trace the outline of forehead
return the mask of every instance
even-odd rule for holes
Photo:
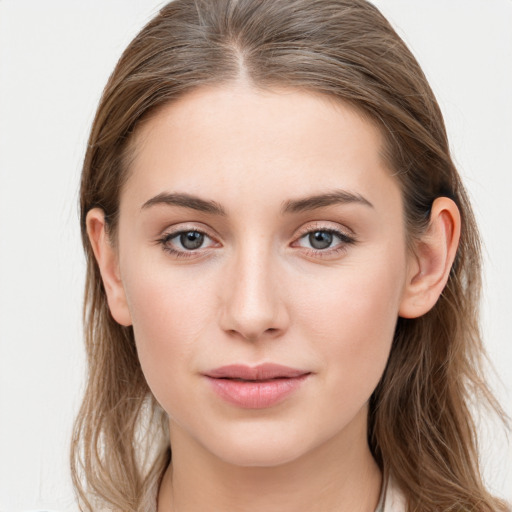
[[[283,193],[300,196],[312,193],[311,188],[319,189],[346,188],[372,195],[381,192],[383,184],[396,187],[381,155],[383,139],[379,129],[352,106],[329,97],[293,89],[259,90],[243,84],[198,88],[164,107],[143,123],[135,134],[129,179],[122,197],[128,196],[142,204],[144,200],[165,190],[184,189],[179,191],[210,195],[217,192],[229,199],[229,194],[249,198],[259,193],[266,194],[269,202],[274,198],[281,201]]]

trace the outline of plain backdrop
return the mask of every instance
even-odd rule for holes
[[[84,380],[84,357],[81,332],[81,308],[84,266],[79,237],[77,202],[80,168],[88,132],[103,87],[124,47],[164,2],[152,0],[0,0],[0,512],[15,512],[39,509],[76,512],[68,473],[68,455],[71,421],[77,410]],[[485,243],[485,298],[482,316],[486,345],[498,376],[491,381],[507,412],[512,415],[512,344],[510,324],[512,313],[512,218],[511,211],[512,184],[512,0],[380,0],[375,2],[405,39],[424,68],[444,112],[455,159],[470,191]],[[512,450],[500,429],[491,425],[484,430],[482,449],[486,480],[494,491],[512,501]]]

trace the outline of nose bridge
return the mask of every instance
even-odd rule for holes
[[[280,301],[277,275],[278,271],[276,259],[270,247],[255,238],[240,246],[233,259],[232,266],[231,281],[228,286],[224,311],[223,328],[228,331],[237,333],[247,339],[257,339],[264,335],[275,334],[283,330],[285,323],[284,304]]]

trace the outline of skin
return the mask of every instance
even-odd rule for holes
[[[118,239],[112,244],[105,235],[103,212],[97,208],[88,213],[87,225],[114,318],[123,325],[133,325],[141,365],[152,392],[168,414],[173,458],[161,485],[158,512],[226,511],[374,511],[378,501],[382,479],[366,440],[368,401],[386,366],[398,316],[417,317],[433,307],[446,282],[458,242],[460,220],[455,204],[443,197],[433,204],[431,225],[412,253],[407,248],[400,187],[381,158],[382,138],[378,129],[347,105],[317,95],[291,90],[259,91],[242,82],[227,86],[200,88],[160,110],[136,132],[130,176],[121,193]],[[273,362],[312,372],[302,386],[280,404],[264,409],[243,409],[224,401],[213,392],[203,372],[235,362],[252,366],[265,362]],[[157,201],[161,194],[189,194],[222,207],[223,214]],[[358,199],[306,209],[291,209],[291,202],[341,191]],[[196,230],[206,234],[203,245],[192,251],[185,249],[176,233]],[[320,249],[312,247],[310,232],[336,232],[329,247]]]

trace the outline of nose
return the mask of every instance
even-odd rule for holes
[[[281,281],[278,266],[268,251],[262,250],[252,251],[248,250],[235,259],[229,273],[230,280],[225,283],[223,294],[223,305],[221,317],[221,326],[223,330],[231,335],[250,341],[256,341],[263,338],[274,338],[283,334],[286,330],[289,320]]]

